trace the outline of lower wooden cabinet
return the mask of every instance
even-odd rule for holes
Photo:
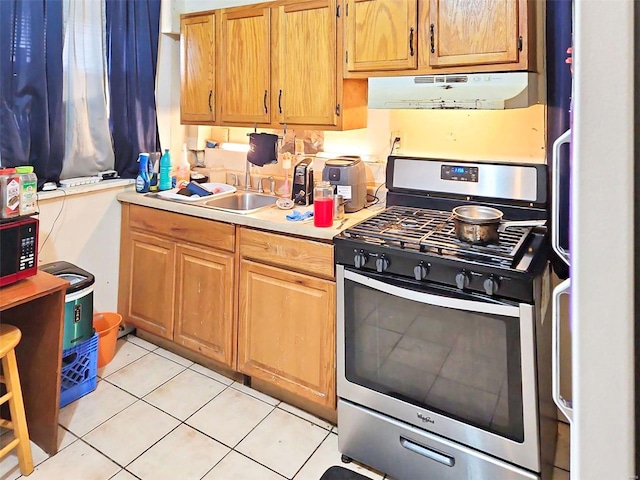
[[[235,339],[234,308],[234,254],[213,251],[179,244],[176,249],[175,319],[173,333],[173,341],[179,344],[229,366],[234,364]]]
[[[127,324],[167,339],[235,369],[236,358],[235,271],[235,226],[134,205],[124,204],[122,218],[120,275],[118,309]]]
[[[245,374],[269,383],[306,401],[328,409],[336,409],[335,351],[336,303],[333,244],[257,230],[242,227],[238,230],[240,266],[238,330],[238,370]]]
[[[129,246],[129,259],[126,271],[121,271],[121,275],[127,276],[131,286],[126,301],[128,306],[126,322],[144,329],[159,336],[171,339],[173,327],[173,301],[175,258],[175,248],[173,243],[169,240],[146,234],[131,231]]]
[[[312,410],[318,408],[330,417],[336,408],[335,346],[336,328],[336,293],[333,244],[259,230],[123,203],[118,309],[126,323],[188,349],[269,385],[295,403]]]
[[[240,277],[238,368],[242,373],[268,381],[286,390],[326,407],[335,408],[335,282],[247,260],[240,260]]]

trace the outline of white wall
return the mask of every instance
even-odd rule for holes
[[[636,478],[634,470],[634,300],[633,191],[636,174],[633,167],[634,141],[634,56],[633,43],[634,1],[575,1],[574,55],[575,77],[573,134],[571,255],[572,269],[571,311],[573,326],[573,380],[574,422],[571,428],[571,477],[579,480],[627,479]],[[611,73],[615,74],[615,88],[602,88],[611,81]]]
[[[63,195],[61,190],[51,194],[39,194],[39,253],[38,264],[41,265],[57,261],[67,261],[93,274],[95,278],[94,291],[94,312],[117,311],[117,296],[119,264],[121,211],[120,203],[116,199],[116,195],[127,187],[122,186],[86,193]]]

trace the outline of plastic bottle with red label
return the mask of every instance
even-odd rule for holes
[[[20,175],[16,172],[15,168],[5,168],[0,170],[0,218],[12,218],[20,215]]]

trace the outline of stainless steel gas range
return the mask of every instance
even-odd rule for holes
[[[338,288],[338,398],[339,448],[343,456],[360,461],[401,480],[510,480],[551,478],[556,436],[556,412],[551,399],[551,333],[546,228],[526,226],[508,228],[499,234],[498,243],[481,245],[467,243],[457,238],[452,210],[459,205],[487,205],[501,210],[507,220],[546,220],[546,166],[540,165],[460,162],[421,158],[390,157],[387,166],[387,209],[334,237]]]

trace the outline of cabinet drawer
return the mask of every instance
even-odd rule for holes
[[[291,237],[243,228],[240,228],[240,255],[244,258],[251,258],[264,263],[281,266],[287,269],[330,279],[335,279],[334,258],[334,248],[332,244],[327,244],[314,241]]]
[[[130,205],[129,224],[131,228],[159,235],[176,238],[183,242],[188,242],[234,253],[235,247],[235,226],[228,224],[206,219],[134,205]]]

